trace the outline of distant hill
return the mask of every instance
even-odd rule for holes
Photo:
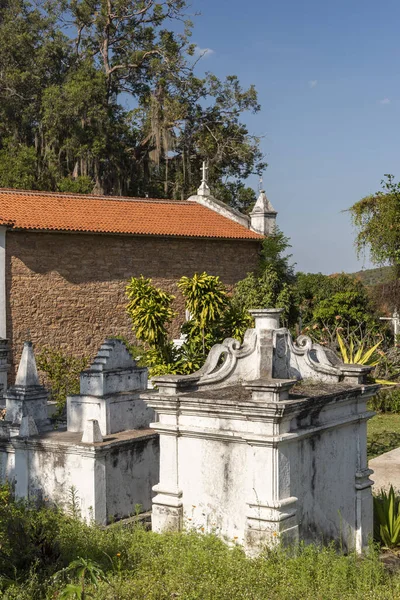
[[[393,271],[392,267],[379,267],[381,268],[368,269],[359,271],[352,274],[361,280],[364,285],[369,286],[373,286],[390,282],[393,278]]]

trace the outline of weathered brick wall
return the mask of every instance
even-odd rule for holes
[[[76,355],[94,356],[106,336],[121,335],[133,339],[129,318],[125,312],[126,301],[125,286],[129,277],[142,275],[152,278],[154,284],[176,295],[175,308],[182,315],[173,325],[173,335],[178,336],[183,312],[183,299],[178,292],[176,282],[183,275],[191,276],[198,271],[221,276],[222,281],[229,286],[241,279],[258,264],[259,242],[229,241],[81,234],[44,233],[8,231],[6,241],[7,263],[7,332],[14,355],[14,363],[18,360],[23,342],[29,334],[37,349],[45,345],[62,348]]]

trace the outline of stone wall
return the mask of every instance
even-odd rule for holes
[[[260,246],[259,242],[106,235],[8,231],[6,243],[7,319],[7,333],[13,353],[12,360],[14,364],[19,358],[23,343],[29,336],[38,351],[44,345],[59,347],[72,354],[93,356],[106,336],[123,335],[133,340],[129,319],[125,312],[125,286],[129,277],[142,275],[152,278],[154,284],[176,295],[175,308],[181,315],[172,325],[172,334],[177,337],[183,313],[183,299],[178,292],[176,282],[182,275],[191,276],[196,272],[204,271],[213,275],[220,275],[226,285],[231,286],[257,266]]]

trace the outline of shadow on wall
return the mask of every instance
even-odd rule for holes
[[[84,234],[39,233],[29,232],[10,232],[7,239],[7,270],[13,269],[13,274],[26,275],[28,270],[34,273],[43,275],[55,272],[71,284],[125,280],[132,276],[142,275],[166,281],[177,280],[183,275],[192,276],[194,272],[206,271],[213,275],[220,275],[227,285],[231,285],[243,277],[258,265],[259,242],[246,242],[240,241],[151,237]],[[11,257],[15,258],[11,266]]]

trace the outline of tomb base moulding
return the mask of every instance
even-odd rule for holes
[[[190,528],[203,532],[213,532],[229,543],[243,545],[250,556],[256,554],[266,545],[274,545],[280,540],[286,542],[325,540],[339,540],[345,548],[360,551],[367,545],[372,534],[372,500],[366,452],[366,422],[374,414],[367,410],[366,402],[380,387],[363,383],[371,368],[355,365],[344,365],[337,356],[303,336],[294,343],[288,330],[279,326],[279,309],[252,311],[256,327],[247,331],[242,344],[230,338],[212,349],[203,368],[189,376],[163,376],[152,379],[158,389],[140,395],[158,415],[159,420],[150,426],[160,434],[160,482],[154,489],[152,524],[155,531]]]

